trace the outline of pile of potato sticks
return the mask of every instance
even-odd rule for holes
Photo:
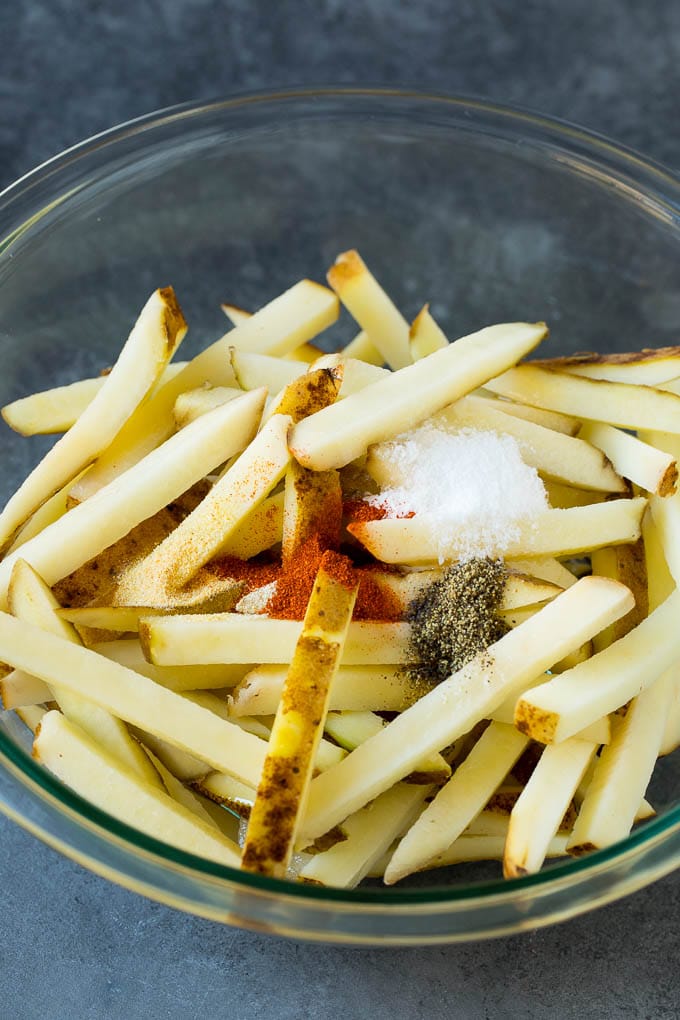
[[[547,334],[544,324],[502,323],[449,343],[426,305],[410,327],[356,252],[346,252],[330,268],[327,288],[304,279],[252,315],[225,304],[232,329],[188,363],[172,361],[187,327],[171,288],[152,293],[110,373],[26,397],[3,408],[5,421],[21,435],[63,433],[0,513],[0,661],[6,663],[0,697],[34,732],[33,755],[70,787],[106,812],[166,843],[236,868],[350,889],[369,875],[391,884],[414,872],[476,859],[501,859],[507,878],[538,871],[547,857],[581,853],[619,841],[654,811],[644,798],[655,761],[680,745],[680,495],[676,491],[680,450],[680,348],[523,362]],[[409,623],[352,620],[357,590],[329,553],[321,562],[304,620],[274,619],[261,612],[264,601],[209,566],[219,556],[248,559],[273,550],[290,556],[308,536],[324,492],[348,490],[362,474],[387,485],[391,469],[377,445],[436,415],[449,429],[474,428],[511,436],[544,482],[551,507],[522,527],[502,556],[509,571],[501,611],[511,629],[443,683],[416,691],[407,668],[413,656]],[[378,579],[404,607],[443,571],[432,532],[418,516],[355,522],[351,534],[375,559]],[[362,331],[338,353],[326,354],[310,343],[336,321],[342,302]],[[575,556],[592,571],[571,571]]]

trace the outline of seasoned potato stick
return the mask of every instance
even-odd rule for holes
[[[340,662],[358,590],[358,583],[348,585],[344,578],[334,572],[333,554],[325,554],[321,561],[298,640],[289,666],[271,734],[261,779],[250,815],[242,859],[243,869],[277,877],[285,877],[291,859],[296,831],[309,786],[315,754],[323,731],[331,684]]]
[[[463,338],[407,367],[322,410],[312,419],[306,419],[295,426],[290,437],[291,451],[303,466],[316,470],[341,467],[363,454],[370,444],[384,440],[417,424],[475,388],[526,354],[542,340],[547,332],[546,325],[515,323],[490,327]]]
[[[394,369],[400,369],[411,363],[409,347],[409,325],[365,264],[356,250],[341,253],[327,274],[327,281],[382,355],[384,361]]]
[[[599,718],[617,709],[651,685],[680,655],[680,629],[676,626],[680,607],[680,590],[676,589],[666,600],[633,630],[591,658],[528,692],[516,704],[515,723],[523,732],[546,743],[565,740]]]
[[[290,460],[286,439],[290,422],[288,415],[274,415],[230,469],[225,473],[196,508],[154,551],[131,570],[119,587],[127,603],[134,603],[137,595],[144,596],[147,576],[153,577],[171,592],[187,584],[200,568],[218,552],[226,540],[246,518],[253,507],[263,500],[280,481]]]
[[[225,556],[233,556],[246,560],[251,558],[279,543],[282,538],[284,498],[284,493],[280,492],[270,496],[252,510],[219,549],[219,554]]]
[[[448,346],[449,341],[444,333],[432,316],[429,309],[429,304],[425,304],[411,325],[409,333],[409,346],[411,358],[414,362]]]
[[[337,397],[342,379],[342,369],[316,368],[311,367],[305,375],[298,378],[285,387],[280,397],[274,402],[270,413],[290,416],[293,423],[297,423],[334,403]]]
[[[0,605],[4,604],[4,598],[13,564],[19,556],[29,562],[50,586],[73,571],[124,536],[141,521],[147,519],[178,497],[222,462],[225,456],[243,449],[255,432],[265,395],[264,391],[253,391],[203,416],[182,430],[107,487],[96,500],[75,507],[0,563]]]
[[[53,682],[50,686],[52,694],[48,700],[55,700],[66,717],[79,727],[105,751],[147,781],[157,785],[159,780],[157,774],[138,745],[131,737],[124,723],[98,704]],[[9,593],[9,607],[14,616],[66,641],[79,646],[80,641],[74,628],[58,616],[59,603],[43,581],[25,561],[18,560],[12,572]]]
[[[354,666],[341,665],[338,671],[331,689],[329,709],[333,711],[402,711],[430,689],[427,685],[418,686],[400,667]],[[280,699],[286,672],[286,666],[262,665],[250,670],[234,690],[230,702],[232,716],[251,715],[270,715],[276,712]]]
[[[139,631],[143,649],[149,660],[159,665],[205,664],[242,662],[279,663],[290,661],[302,626],[300,621],[276,619],[255,615],[223,613],[194,615],[152,616],[140,620]],[[343,655],[343,665],[394,665],[413,660],[409,645],[411,627],[406,623],[379,623],[358,621],[351,624]]]
[[[503,872],[507,879],[537,872],[544,862],[551,840],[556,836],[562,819],[586,770],[596,751],[596,745],[573,738],[562,743],[546,747],[526,786],[520,795],[511,813],[503,861]]]
[[[563,556],[574,555],[607,545],[636,542],[640,535],[641,520],[647,501],[641,497],[633,499],[624,499],[568,509],[548,509],[527,522],[518,524],[519,536],[500,548],[490,548],[488,555],[504,556],[510,559],[531,556]],[[455,533],[442,543],[435,529],[425,518],[416,516],[408,519],[394,518],[350,524],[347,530],[378,559],[387,563],[429,564],[457,560],[465,551],[465,544],[457,545]]]
[[[339,764],[312,781],[300,843],[306,846],[411,771],[418,759],[446,746],[486,717],[514,691],[518,692],[562,656],[631,608],[632,596],[624,586],[607,579],[586,577],[555,598],[529,620],[507,634],[393,720],[387,727],[352,752]]]
[[[580,437],[601,450],[609,459],[618,473],[652,494],[665,497],[670,495],[676,491],[678,470],[675,458],[615,427],[599,423],[584,423],[579,433]]]
[[[389,370],[366,363],[357,359],[349,358],[340,353],[322,355],[312,364],[311,369],[318,369],[324,368],[341,373],[342,381],[338,397],[344,398],[363,389],[367,386],[390,375]]]
[[[122,720],[158,736],[209,764],[212,768],[227,772],[246,783],[257,785],[266,750],[265,742],[147,678],[100,656],[88,649],[75,645],[4,613],[0,613],[0,659],[39,677],[50,685],[55,684],[70,692],[87,698]]]
[[[451,778],[425,809],[400,842],[385,871],[385,883],[391,885],[422,867],[449,847],[483,808],[495,790],[503,781],[527,746],[528,739],[511,725],[492,722]]]
[[[107,377],[103,376],[85,379],[34,394],[17,400],[1,408],[2,417],[13,430],[24,436],[43,434],[63,433],[70,429],[103,387]]]
[[[10,499],[0,515],[0,548],[6,547],[19,526],[43,503],[74,478],[108,446],[152,387],[186,333],[186,324],[171,287],[153,293],[145,305],[120,354],[116,364],[97,395],[70,430],[54,445]]]
[[[341,888],[354,888],[368,874],[394,841],[414,820],[422,809],[427,797],[431,792],[432,787],[416,787],[403,783],[398,783],[345,821],[342,826],[346,838],[329,849],[313,856],[302,868],[299,877],[303,881]]]
[[[342,491],[338,472],[334,470],[322,472],[311,472],[293,461],[286,472],[283,524],[282,529],[282,558],[284,564],[289,562],[302,545],[313,536],[321,536],[334,545],[340,530],[342,514]]]
[[[590,379],[525,364],[512,369],[485,384],[489,389],[501,395],[549,410],[632,429],[645,429],[652,421],[656,428],[676,434],[680,433],[680,396],[649,387]]]
[[[157,839],[197,855],[237,868],[239,864],[239,847],[221,834],[216,828],[176,801],[166,792],[147,782],[103,751],[84,731],[54,711],[44,715],[35,737],[33,756],[66,784],[101,810]]]

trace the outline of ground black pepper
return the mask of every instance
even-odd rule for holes
[[[414,679],[439,682],[447,678],[508,631],[508,626],[498,614],[504,591],[507,572],[503,562],[487,558],[478,558],[460,563],[446,570],[442,577],[426,588],[408,607],[407,618],[412,623],[412,644],[420,662],[414,671]]]

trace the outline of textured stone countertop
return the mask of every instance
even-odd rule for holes
[[[323,0],[176,0],[110,4],[72,0],[26,0],[0,5],[0,186],[84,136],[158,107],[242,89],[325,82],[397,84],[407,82],[441,90],[470,92],[524,105],[583,123],[678,169],[679,165],[680,7],[670,0],[641,4],[633,0],[547,0],[541,3],[422,0],[418,3]],[[4,818],[0,819],[2,946],[0,952],[0,1017],[10,1020],[146,1020],[231,1017],[235,1020],[327,1018],[549,1018],[620,1017],[671,1018],[680,1015],[680,978],[676,964],[680,950],[680,873],[618,903],[550,929],[474,945],[392,950],[357,950],[300,944],[242,932],[183,915],[115,887],[56,854]]]

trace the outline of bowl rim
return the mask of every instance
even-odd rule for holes
[[[0,191],[0,212],[12,206],[17,200],[64,169],[93,153],[158,128],[220,111],[238,110],[252,105],[305,103],[318,99],[330,101],[374,100],[388,104],[394,100],[440,105],[470,117],[469,125],[484,134],[484,117],[492,117],[548,148],[556,146],[590,162],[613,181],[624,184],[632,180],[641,194],[652,192],[656,208],[665,207],[672,223],[680,222],[680,176],[660,162],[647,158],[634,149],[617,143],[603,134],[523,106],[493,102],[471,94],[450,94],[437,90],[375,86],[325,85],[268,90],[246,90],[208,101],[191,101],[152,111],[92,135],[37,165]],[[84,827],[94,828],[101,837],[112,836],[130,848],[203,877],[294,900],[303,899],[321,905],[406,906],[444,909],[458,903],[472,905],[472,901],[506,903],[525,893],[558,887],[578,876],[603,871],[648,846],[655,845],[680,829],[680,804],[637,828],[628,837],[605,849],[557,863],[543,871],[508,881],[503,879],[472,883],[458,887],[433,885],[425,888],[337,889],[268,878],[221,865],[176,848],[136,830],[86,801],[33,761],[27,753],[0,730],[0,760],[10,764],[10,772],[28,780],[27,789],[37,785],[41,795],[56,801]],[[6,245],[0,237],[0,254]]]

